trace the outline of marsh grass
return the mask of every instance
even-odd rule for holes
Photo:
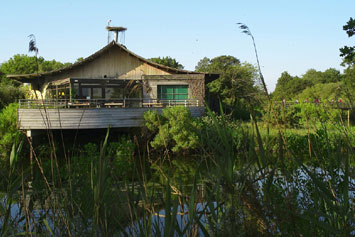
[[[31,168],[28,163],[18,159],[23,145],[14,144],[10,158],[11,167],[6,178],[6,191],[1,195],[0,212],[1,235],[76,235],[181,236],[298,235],[308,236],[321,235],[353,235],[355,230],[354,214],[354,177],[350,176],[354,159],[353,141],[354,136],[351,128],[341,124],[337,127],[306,128],[298,133],[282,129],[267,129],[254,120],[247,126],[228,120],[224,115],[218,116],[208,110],[208,122],[200,129],[199,159],[195,157],[191,167],[186,163],[170,154],[156,158],[150,156],[149,140],[142,149],[142,143],[133,138],[135,149],[127,151],[132,143],[122,140],[112,147],[109,142],[110,131],[99,145],[89,144],[85,147],[83,152],[69,152],[59,160],[57,153],[61,144],[50,139],[50,148],[37,154],[41,150],[35,149],[33,155],[35,162]],[[129,166],[120,166],[120,159],[126,160]],[[34,170],[34,179],[30,180],[32,167]],[[48,139],[54,138],[49,134]]]

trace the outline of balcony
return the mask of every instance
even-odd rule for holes
[[[169,100],[149,99],[119,98],[107,100],[103,99],[68,100],[64,99],[52,100],[19,100],[19,106],[17,120],[18,128],[24,130],[62,129],[93,129],[106,128],[139,127],[143,125],[143,116],[146,111],[151,110],[157,110],[159,113],[164,107],[179,106],[183,106],[188,107],[193,117],[198,117],[203,115],[204,111],[204,107],[202,102],[198,100]]]

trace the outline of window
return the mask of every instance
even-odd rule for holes
[[[158,99],[165,100],[187,100],[188,98],[188,85],[158,85]]]
[[[96,87],[92,88],[92,99],[99,99],[103,97],[102,94],[102,88],[94,88]]]

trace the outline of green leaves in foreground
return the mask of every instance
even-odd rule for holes
[[[152,147],[157,149],[161,148],[170,149],[174,152],[179,152],[197,148],[198,144],[198,137],[197,133],[199,125],[196,120],[192,117],[188,108],[181,106],[177,106],[175,107],[168,107],[163,110],[161,115],[154,111],[148,111],[144,114],[145,124],[148,129],[155,134],[152,142],[150,143]]]

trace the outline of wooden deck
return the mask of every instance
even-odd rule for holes
[[[162,108],[122,108],[117,107],[113,108],[63,108],[65,109],[57,108],[55,109],[23,108],[18,109],[17,123],[19,128],[24,130],[59,129],[91,129],[106,128],[110,127],[114,128],[133,127],[139,127],[143,125],[143,114],[148,110],[156,110],[161,112]],[[192,116],[197,117],[202,116],[204,112],[204,107],[201,106],[197,107],[187,107],[191,112]]]

